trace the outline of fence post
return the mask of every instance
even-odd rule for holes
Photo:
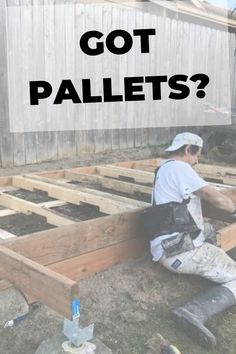
[[[8,87],[7,54],[7,44],[6,21],[6,0],[2,0],[0,3],[0,166],[2,167],[13,166],[13,134],[10,133],[9,124],[9,108]]]

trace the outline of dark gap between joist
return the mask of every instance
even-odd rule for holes
[[[147,183],[139,182],[137,183],[133,177],[123,176],[119,176],[118,180],[132,183],[139,185],[146,186],[150,186],[153,184],[151,183]]]
[[[30,191],[23,189],[19,189],[12,191],[8,191],[4,193],[7,194],[8,194],[22,199],[28,201],[32,202],[36,204],[42,203],[50,201],[54,201],[57,199],[49,197],[47,192],[41,191],[40,190]]]
[[[87,182],[73,181],[68,182],[71,184],[80,186],[88,188],[95,189],[99,191],[110,193],[114,195],[122,196],[131,199],[139,201],[148,202],[149,204],[150,200],[150,196],[141,192],[128,193],[122,192],[109,188],[102,187],[100,183],[92,182]]]
[[[21,213],[17,213],[17,214],[6,216],[1,217],[0,220],[0,228],[17,236],[21,236],[41,231],[48,230],[54,228],[55,228],[55,226],[48,223],[47,222],[45,217],[38,215],[34,213],[28,215]]]
[[[224,185],[224,181],[222,179],[210,177],[204,177],[204,180],[209,182],[216,183]]]
[[[73,204],[71,203],[64,204],[66,205],[51,208],[51,210],[54,210],[64,216],[72,218],[78,221],[83,221],[91,219],[93,219],[101,217],[108,215],[99,211],[99,207],[92,205],[84,203],[80,205]]]

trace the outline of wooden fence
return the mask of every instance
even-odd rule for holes
[[[4,167],[16,165],[21,165],[76,156],[86,152],[90,153],[152,145],[160,145],[167,142],[176,130],[175,117],[176,113],[181,114],[182,112],[172,112],[170,107],[168,118],[162,114],[161,128],[133,128],[92,130],[48,130],[30,132],[25,126],[26,118],[35,119],[26,115],[24,104],[17,103],[17,97],[22,87],[22,78],[25,72],[32,77],[43,76],[49,68],[45,68],[45,62],[54,56],[54,61],[49,62],[51,66],[49,77],[53,78],[60,70],[64,79],[65,74],[74,79],[78,76],[78,54],[74,48],[75,42],[66,40],[68,34],[74,33],[81,20],[77,15],[78,1],[46,0],[2,0],[0,4],[0,139],[0,166]],[[167,13],[165,26],[173,29],[173,35],[167,38],[163,31],[162,46],[172,47],[174,42],[178,45],[177,33],[185,33],[186,51],[176,62],[176,69],[180,60],[182,66],[189,65],[188,57],[195,38],[200,43],[205,40],[209,42],[209,49],[203,56],[201,52],[195,60],[201,62],[202,67],[218,73],[218,80],[223,80],[224,74],[224,68],[220,69],[222,63],[217,60],[217,54],[225,45],[225,36],[228,36],[230,53],[231,85],[232,102],[236,106],[235,69],[235,48],[236,40],[235,33],[227,33],[220,28],[216,29],[206,25],[208,34],[205,39],[200,25],[185,21],[178,21],[174,18],[169,18]],[[70,3],[71,21],[69,28],[63,21],[63,11],[56,10],[56,5]],[[49,41],[52,31],[48,29],[48,21],[44,33],[40,32],[39,24],[44,18],[43,12],[46,11],[48,20],[48,9],[50,9],[51,16],[50,20],[54,35]],[[50,115],[47,109],[41,109],[37,117],[38,121],[45,119],[51,124],[56,117],[55,113]],[[141,22],[146,23],[150,20],[154,26],[164,20],[153,14],[144,13]],[[74,57],[68,61],[65,53],[63,61],[66,69],[64,72],[57,59],[58,55],[67,51],[74,53]],[[109,26],[111,18],[95,12],[91,16],[100,16],[103,28]],[[165,61],[161,53],[158,58],[154,56],[150,57],[150,67],[147,71],[152,71],[159,59]],[[24,128],[22,132],[11,132],[10,126],[12,119]],[[61,115],[76,116],[76,111],[70,108],[62,111]],[[150,107],[147,111],[143,110],[143,117],[155,115],[155,108]],[[38,58],[33,57],[34,48],[42,46],[41,54]],[[23,10],[21,17],[13,17],[12,8]],[[123,22],[128,20],[129,14],[124,19],[120,16],[117,26],[122,28]],[[164,128],[166,119],[173,121],[173,128]],[[170,58],[166,62],[167,68],[173,60],[171,50],[169,49]],[[89,111],[88,116],[97,114],[94,109]],[[115,112],[107,110],[105,116],[108,117]],[[91,68],[91,73],[96,74],[97,68]],[[189,34],[193,41],[189,44],[187,39]],[[12,33],[18,33],[17,38],[11,36]],[[53,48],[49,48],[47,43],[53,43]],[[190,105],[187,110],[191,116]],[[119,117],[120,111],[114,113]],[[126,71],[130,64],[126,63]],[[64,42],[57,48],[59,42]],[[132,57],[134,64],[136,56]],[[114,7],[113,12],[119,10]],[[11,97],[15,97],[14,102]]]

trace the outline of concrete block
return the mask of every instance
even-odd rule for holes
[[[35,354],[63,354],[68,353],[79,354],[83,354],[83,352],[79,350],[81,349],[79,348],[73,347],[70,349],[72,350],[68,349],[69,351],[65,351],[62,346],[63,343],[69,340],[62,334],[53,337],[42,342],[36,351]],[[112,353],[111,349],[104,345],[99,339],[95,338],[92,340],[88,342],[95,344],[96,348],[94,353],[97,354],[112,354]]]
[[[12,287],[12,288],[5,289],[1,291],[0,292],[0,326],[3,326],[7,321],[16,319],[16,318],[27,314],[29,310],[29,307],[27,302],[22,293],[17,289]]]

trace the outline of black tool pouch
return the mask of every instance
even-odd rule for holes
[[[151,239],[160,235],[170,234],[175,232],[179,232],[181,233],[186,232],[190,233],[192,239],[196,238],[200,231],[188,210],[187,205],[188,200],[181,203],[176,202],[172,202],[159,205],[155,205],[147,208],[143,210],[142,217],[143,232]]]
[[[185,252],[190,251],[194,249],[194,245],[191,237],[189,233],[180,233],[175,236],[169,238],[160,242],[164,250],[164,252],[167,258],[172,257]]]
[[[147,238],[152,239],[160,235],[171,234],[175,232],[181,232],[179,233],[187,232],[190,234],[192,239],[196,238],[200,232],[194,220],[188,210],[187,205],[190,199],[183,200],[183,203],[175,202],[171,202],[158,205],[156,203],[154,190],[158,172],[161,167],[158,167],[155,171],[154,179],[153,184],[153,205],[143,210],[141,216],[142,218],[141,223],[143,228],[143,232]],[[165,164],[170,162],[174,160],[168,160]]]

